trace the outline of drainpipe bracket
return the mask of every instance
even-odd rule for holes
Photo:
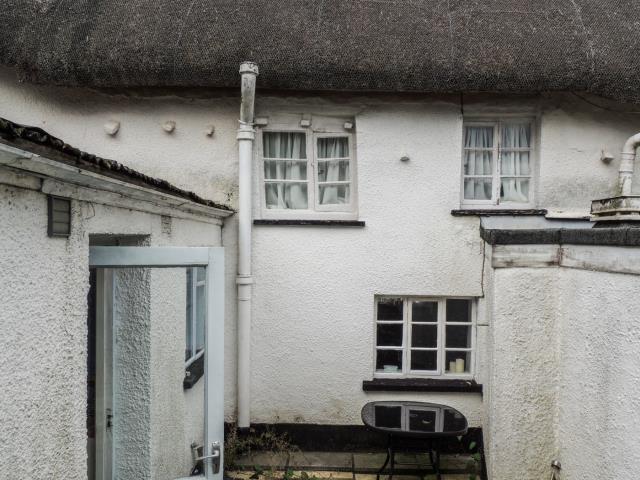
[[[241,124],[240,128],[237,131],[237,140],[246,140],[253,141],[255,138],[255,131],[251,125],[245,124]]]
[[[237,276],[236,279],[236,284],[239,285],[250,285],[254,283],[253,278],[252,276]]]

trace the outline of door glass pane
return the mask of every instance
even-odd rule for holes
[[[411,370],[437,370],[437,351],[411,350]]]
[[[379,300],[377,306],[377,320],[403,320],[403,300],[399,298],[385,298]]]
[[[194,354],[193,335],[193,309],[195,305],[193,301],[193,268],[187,268],[186,271],[187,280],[186,285],[186,313],[185,317],[186,333],[185,361],[189,359]]]
[[[197,455],[201,457],[205,431],[204,372],[204,355],[189,365],[185,365],[185,351],[190,333],[186,317],[195,309],[198,313],[198,350],[204,347],[205,286],[197,286],[195,298],[189,299],[190,288],[201,275],[193,268],[120,268],[113,270],[113,296],[112,341],[110,349],[112,353],[110,386],[112,394],[101,397],[104,406],[96,409],[100,416],[96,431],[108,445],[111,457],[108,462],[112,469],[111,478],[127,479],[148,478],[164,478],[171,479],[187,477],[197,465],[193,461],[190,447],[192,443],[201,448]]]
[[[438,325],[433,325],[413,324],[411,331],[411,347],[428,348],[437,348],[437,339]]]
[[[402,350],[377,350],[376,370],[387,373],[400,373],[402,370]]]
[[[471,322],[471,300],[467,299],[446,299],[446,322]]]
[[[403,323],[397,324],[377,324],[377,346],[402,346],[403,342]]]
[[[446,325],[446,348],[471,348],[471,326],[461,325]]]
[[[438,308],[438,303],[433,301],[412,301],[412,322],[429,322],[433,323],[437,322]]]
[[[201,285],[196,288],[196,303],[197,307],[196,316],[196,354],[204,349],[205,337],[206,306],[206,285]]]
[[[471,352],[459,351],[447,351],[445,355],[445,369],[447,373],[461,374],[470,372],[470,368]]]

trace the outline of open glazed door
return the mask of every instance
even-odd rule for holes
[[[204,475],[207,480],[223,480],[224,410],[224,260],[224,249],[220,247],[126,247],[96,246],[90,248],[89,266],[98,270],[99,286],[102,297],[112,295],[114,289],[111,276],[120,269],[141,269],[154,268],[173,269],[203,267],[205,275],[205,294],[201,300],[204,305],[204,402],[204,434],[203,444],[200,449],[193,448],[194,460],[204,467]],[[103,431],[99,455],[103,455],[99,460],[100,471],[96,476],[102,480],[110,480],[115,475],[115,465],[111,453],[111,434],[107,431],[111,422],[112,406],[109,399],[112,394],[108,387],[112,374],[109,369],[115,362],[106,355],[107,359],[102,360],[104,374],[99,377],[99,383],[105,386],[96,403],[100,418],[96,423]],[[109,345],[110,331],[108,325],[100,330],[106,332],[102,343]],[[101,323],[108,324],[109,307],[105,307]],[[175,438],[176,449],[180,447],[184,438]],[[143,472],[138,478],[150,478],[150,472]],[[150,444],[154,443],[156,439],[150,438]]]

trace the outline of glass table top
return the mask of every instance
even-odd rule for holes
[[[364,406],[361,413],[364,424],[373,429],[390,434],[400,436],[421,437],[428,438],[464,435],[467,431],[468,425],[465,416],[455,409],[445,405],[424,402],[392,401],[377,401],[368,403]]]

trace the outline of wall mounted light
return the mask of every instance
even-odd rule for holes
[[[103,125],[104,129],[107,134],[111,136],[115,136],[118,132],[120,127],[120,121],[110,120]]]
[[[48,198],[48,237],[68,237],[71,232],[71,199],[49,195]]]

